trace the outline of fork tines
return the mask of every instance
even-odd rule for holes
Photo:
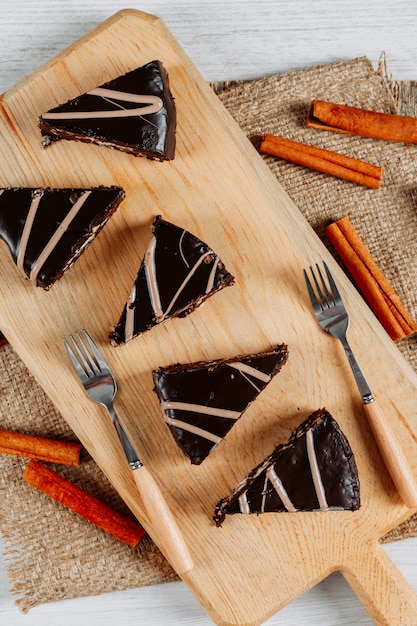
[[[328,282],[327,284],[318,263],[315,264],[316,272],[311,265],[309,268],[314,284],[315,290],[312,284],[305,269],[303,271],[308,292],[311,301],[314,309],[318,308],[325,309],[336,304],[341,304],[341,297],[331,273],[325,261],[323,261],[323,265]]]
[[[85,329],[75,333],[69,337],[71,344],[64,338],[64,343],[73,364],[77,372],[80,377],[87,375],[88,377],[93,376],[97,369],[101,371],[106,364],[101,354],[93,341]]]

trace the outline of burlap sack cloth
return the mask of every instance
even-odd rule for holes
[[[350,155],[382,166],[384,170],[382,187],[378,192],[269,157],[265,157],[277,178],[326,245],[323,228],[327,222],[348,215],[384,272],[413,316],[417,321],[417,147],[305,129],[306,112],[312,99],[323,99],[386,112],[396,112],[416,116],[414,84],[395,83],[387,79],[383,64],[375,71],[366,57],[251,81],[215,85],[214,89],[248,137],[254,141],[264,132],[273,133]],[[176,576],[154,544],[146,537],[136,549],[131,549],[25,484],[21,477],[26,460],[0,454],[0,531],[4,539],[8,579],[18,605],[24,612],[41,603],[176,580]],[[0,348],[0,427],[57,438],[74,438],[66,424],[8,344]],[[129,514],[125,505],[86,452],[81,467],[56,469],[86,490],[122,512]],[[413,517],[385,537],[385,541],[417,535],[417,517]],[[398,347],[413,367],[417,368],[417,337],[398,342]]]

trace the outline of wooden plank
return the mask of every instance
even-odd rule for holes
[[[119,384],[117,408],[142,456],[160,484],[184,531],[197,566],[183,578],[216,624],[257,625],[332,571],[340,569],[355,589],[377,623],[393,626],[417,621],[417,600],[396,569],[379,555],[378,538],[409,515],[390,482],[369,431],[355,387],[339,344],[321,333],[311,313],[302,277],[302,267],[326,257],[340,284],[352,318],[350,341],[384,409],[388,412],[414,468],[417,427],[417,378],[261,159],[160,20],[137,11],[122,11],[2,96],[0,123],[1,186],[81,186],[118,184],[125,188],[127,199],[69,273],[47,293],[21,279],[4,245],[0,246],[0,327],[73,429],[150,534],[155,534],[137,497],[131,475],[106,414],[87,399],[63,349],[62,337],[86,326],[111,363]],[[211,519],[214,504],[315,409],[325,405],[336,418],[352,445],[359,469],[363,503],[359,512],[306,513],[234,517],[217,530]],[[160,164],[91,145],[62,141],[46,150],[41,147],[37,116],[60,102],[158,57],[168,70],[178,110],[177,155],[173,162]],[[219,447],[201,466],[191,466],[176,446],[162,419],[150,372],[158,366],[260,351],[283,341],[290,346],[290,360]],[[151,222],[157,213],[195,233],[215,249],[236,278],[236,284],[214,296],[188,318],[169,321],[123,347],[113,348],[106,337],[109,326],[117,321],[149,239]],[[398,595],[398,603],[387,602],[392,590]]]

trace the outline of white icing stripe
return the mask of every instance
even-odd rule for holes
[[[240,372],[242,377],[259,393],[260,393],[261,389],[245,374],[242,372]]]
[[[210,251],[205,254],[199,257],[198,261],[194,265],[189,272],[173,297],[169,305],[164,313],[164,318],[168,315],[175,303],[175,302],[184,288],[191,278],[195,273],[206,257],[211,255],[213,253]]]
[[[41,253],[33,266],[32,266],[29,278],[31,281],[35,282],[39,272],[43,265],[62,237],[70,224],[76,216],[92,192],[90,190],[82,193],[82,194],[78,200],[73,206],[59,226]]]
[[[251,376],[258,379],[263,382],[267,383],[271,380],[271,376],[262,372],[259,370],[253,367],[241,362],[231,362],[227,364],[228,366],[234,368]]]
[[[164,411],[169,409],[178,410],[188,411],[203,414],[211,415],[228,419],[237,419],[241,416],[241,412],[224,409],[220,408],[212,407],[196,404],[181,402],[162,401],[161,406]]]
[[[189,264],[184,254],[182,247],[183,240],[187,231],[183,230],[179,242],[179,249],[181,257],[183,261],[187,268],[189,268]]]
[[[250,507],[247,498],[247,492],[244,492],[238,499],[240,511],[243,514],[248,514],[252,511],[250,511]]]
[[[155,113],[162,109],[163,105],[163,101],[158,96],[133,94],[102,88],[97,88],[87,92],[87,95],[97,96],[107,100],[113,98],[119,101],[143,104],[148,106],[131,109],[126,109],[122,107],[119,109],[108,111],[80,111],[58,112],[50,112],[44,113],[41,117],[46,120],[85,119],[97,119],[127,117],[139,115],[140,116]],[[112,102],[116,107],[121,105]]]
[[[327,511],[329,507],[327,503],[325,492],[320,473],[315,452],[313,434],[311,430],[308,430],[306,434],[307,448],[308,455],[311,472],[315,490],[319,502],[320,510],[323,511]]]
[[[221,437],[217,436],[210,432],[200,428],[188,423],[181,420],[173,419],[165,415],[164,419],[167,424],[180,428],[188,432],[195,434],[204,438],[217,444],[221,441]]]
[[[264,485],[262,493],[262,497],[260,511],[263,513],[265,511],[266,499],[268,491],[268,475],[266,472],[265,476]]]
[[[93,95],[105,98],[112,98],[119,101],[142,104],[147,104],[148,106],[139,110],[149,113],[158,112],[163,106],[163,102],[161,98],[155,95],[134,94],[105,88],[99,88],[88,91],[88,95]]]
[[[127,299],[126,306],[125,334],[125,342],[129,341],[133,338],[134,328],[134,319],[135,317],[134,312],[134,308],[130,305],[135,301],[136,297],[136,283],[135,283],[131,292]]]
[[[29,238],[33,225],[34,221],[39,205],[39,204],[44,192],[41,190],[36,190],[33,195],[22,233],[17,256],[16,264],[20,271],[25,275],[24,268],[24,260],[27,246]]]
[[[292,503],[281,481],[275,471],[272,465],[266,473],[271,483],[275,489],[282,502],[286,509],[290,512],[296,512],[297,510]]]
[[[205,291],[207,295],[212,289],[214,285],[215,277],[219,261],[218,257],[216,257],[213,264],[209,277]]]
[[[151,240],[146,251],[144,260],[145,272],[151,304],[153,310],[155,314],[157,322],[162,321],[164,317],[161,304],[156,274],[155,252],[157,243],[155,235]]]

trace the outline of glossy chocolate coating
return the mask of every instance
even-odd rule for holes
[[[169,87],[168,75],[161,62],[156,60],[102,85],[101,88],[130,94],[156,96],[162,100],[163,106],[159,111],[148,114],[125,117],[111,117],[104,119],[93,118],[48,120],[47,113],[40,116],[39,125],[46,140],[45,145],[60,138],[73,139],[104,145],[137,155],[141,155],[160,160],[170,160],[174,158],[176,141],[176,111],[173,97]],[[49,113],[105,111],[119,111],[123,109],[135,109],[139,105],[120,99],[100,97],[86,93],[57,107],[50,109]]]
[[[209,297],[224,287],[232,284],[234,279],[214,252],[208,245],[187,231],[157,216],[152,227],[155,244],[152,259],[154,280],[149,278],[150,255],[145,254],[135,280],[134,291],[135,295],[125,306],[117,325],[109,334],[115,344],[124,343],[170,317],[187,315]],[[132,328],[129,338],[126,332],[126,319],[128,308],[133,315]],[[158,316],[152,296],[152,287],[156,293],[161,306],[161,312]],[[207,289],[212,274],[211,288]]]
[[[188,432],[184,426],[175,426],[175,420],[180,420],[216,437],[220,440],[224,438],[236,421],[283,366],[288,357],[288,347],[283,344],[270,351],[253,355],[239,356],[232,359],[173,366],[159,369],[153,372],[156,393],[161,403],[181,403],[175,408],[166,408],[164,413],[169,419],[169,427],[178,444],[190,458],[193,464],[199,464],[204,460],[217,444],[211,439],[194,432]],[[237,414],[233,419],[221,415],[225,411]],[[180,408],[183,403],[188,406],[195,406],[196,411]],[[220,414],[215,414],[219,408]]]
[[[8,188],[0,190],[0,237],[7,245],[16,264],[22,241],[22,236],[33,201],[38,196],[40,200],[30,230],[25,248],[22,269],[28,279],[32,270],[40,255],[45,249],[74,205],[87,191],[91,192],[60,238],[58,243],[50,252],[39,270],[36,280],[36,285],[48,289],[74,262],[103,226],[124,198],[124,191],[118,187],[100,187],[89,190],[82,189],[22,188]]]
[[[314,442],[317,464],[329,510],[357,510],[360,506],[360,490],[357,467],[350,445],[337,423],[327,410],[321,409],[314,413],[296,429],[287,443],[278,445],[272,453],[260,464],[252,470],[230,495],[219,502],[216,506],[213,518],[217,525],[221,525],[227,514],[242,513],[239,498],[244,494],[248,513],[286,512],[288,509],[267,477],[268,470],[272,468],[282,484],[289,499],[297,511],[319,511],[320,506],[313,478],[306,440],[307,432],[310,431]]]

